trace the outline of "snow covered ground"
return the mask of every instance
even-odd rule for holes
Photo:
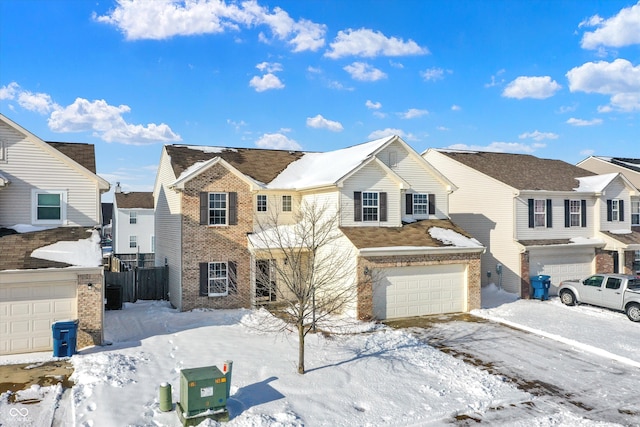
[[[534,398],[499,375],[493,375],[430,347],[408,332],[370,323],[343,323],[330,334],[311,335],[307,340],[306,375],[296,374],[297,338],[294,332],[284,334],[270,331],[276,321],[265,311],[239,310],[196,311],[179,313],[163,302],[143,301],[125,305],[124,310],[106,312],[106,337],[113,345],[84,349],[72,357],[75,386],[63,395],[60,387],[33,388],[23,393],[43,399],[38,405],[9,404],[8,393],[0,395],[0,425],[7,426],[45,425],[94,427],[145,426],[180,426],[175,411],[161,412],[158,406],[159,384],[166,381],[173,386],[173,402],[179,400],[179,369],[222,364],[226,359],[234,362],[228,406],[231,418],[228,427],[289,426],[433,426],[452,423],[471,414],[480,414]],[[626,366],[640,366],[640,325],[632,323],[622,314],[590,307],[564,307],[555,298],[550,301],[520,300],[491,286],[483,291],[483,309],[474,311],[474,315],[496,320],[543,335]],[[524,410],[507,423],[514,426],[574,426],[611,425],[588,420],[562,407],[540,418]],[[49,353],[0,357],[0,364],[53,359]],[[200,425],[215,426],[219,424],[209,420]],[[522,349],[522,360],[526,360],[526,349]]]

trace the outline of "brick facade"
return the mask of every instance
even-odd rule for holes
[[[182,310],[187,311],[196,308],[248,308],[251,304],[251,258],[247,245],[247,234],[253,231],[253,196],[246,182],[221,165],[214,165],[187,183],[182,194]],[[237,262],[237,293],[222,297],[199,296],[199,262],[227,262],[229,261]],[[200,225],[200,207],[199,196],[201,192],[237,192],[237,225],[217,226]]]
[[[97,273],[95,274],[79,274],[77,285],[77,314],[79,322],[78,326],[76,347],[79,348],[96,345],[101,345],[103,341],[104,298],[104,278],[102,274]]]
[[[531,297],[530,269],[530,264],[529,259],[530,253],[527,251],[520,254],[520,271],[521,282],[520,297],[524,299],[530,299]]]
[[[360,257],[357,264],[358,278],[357,318],[365,320],[373,319],[373,287],[375,282],[381,279],[375,275],[382,268],[436,265],[451,264],[467,264],[467,306],[465,311],[481,308],[481,270],[480,253],[460,254],[428,255],[374,257]],[[364,275],[365,267],[371,272],[369,276]]]
[[[596,256],[596,273],[614,273],[614,260],[613,253],[615,252],[605,250],[603,249],[597,248],[595,258]]]

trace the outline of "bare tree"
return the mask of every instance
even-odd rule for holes
[[[256,232],[250,236],[257,261],[256,278],[257,290],[264,298],[276,301],[283,310],[285,323],[296,328],[298,335],[298,373],[305,374],[305,338],[308,333],[315,332],[319,322],[333,314],[340,313],[353,303],[357,294],[355,260],[348,245],[343,244],[346,238],[339,230],[339,212],[327,204],[320,204],[314,201],[303,201],[294,215],[294,219],[287,224],[279,223],[280,216],[277,209],[269,209],[270,213],[256,218]]]

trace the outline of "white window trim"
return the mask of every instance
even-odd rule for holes
[[[267,195],[256,195],[256,211],[262,213],[264,213],[268,211],[268,199]],[[262,205],[260,200],[264,200],[264,204]]]
[[[66,221],[67,217],[67,190],[50,190],[32,189],[32,224],[37,225],[64,225]],[[59,194],[61,199],[60,214],[60,220],[39,220],[37,211],[38,205],[38,194]]]
[[[207,273],[208,279],[207,286],[208,296],[213,297],[228,296],[229,292],[229,267],[227,262],[209,262],[207,266]],[[211,277],[211,264],[225,264],[226,278],[221,278]],[[215,293],[211,292],[211,287],[212,281],[216,280],[225,280],[225,292],[219,293]]]
[[[611,208],[611,216],[612,222],[620,222],[620,199],[612,199]]]
[[[640,225],[640,201],[636,201],[635,200],[631,201],[631,224],[632,226],[636,226]]]
[[[363,191],[361,196],[362,198],[361,202],[362,206],[362,222],[380,222],[380,193],[376,191]],[[365,205],[365,194],[376,194],[376,200],[377,202],[375,206],[371,205]],[[371,209],[375,208],[376,215],[376,219],[366,219],[365,209]]]
[[[534,199],[534,227],[537,228],[546,228],[547,222],[547,216],[546,199]],[[538,202],[542,202],[542,207],[543,207],[542,211],[537,211],[536,209],[538,205]],[[536,220],[539,216],[543,216],[543,221],[541,225],[539,225],[537,220]]]
[[[569,223],[570,227],[580,227],[582,223],[582,205],[581,200],[569,200]],[[577,212],[572,212],[572,207],[575,207],[577,204]],[[574,225],[574,218],[577,217],[576,223]]]
[[[229,197],[228,193],[224,192],[208,192],[208,199],[209,205],[207,213],[208,226],[214,227],[218,227],[227,226],[229,222]],[[211,208],[210,206],[211,198],[210,200],[211,195],[224,195],[225,199],[225,219],[224,223],[218,224],[214,224],[210,222],[212,217],[211,212],[218,210],[222,211],[222,209],[216,208]]]
[[[0,141],[0,162],[6,162],[6,145],[5,141],[1,140]]]
[[[133,225],[137,224],[137,212],[135,211],[129,211],[129,224]]]
[[[129,247],[130,249],[137,248],[138,246],[137,235],[130,235],[129,238]],[[133,243],[135,243],[135,245],[133,246],[130,245]]]
[[[422,216],[428,216],[429,214],[429,197],[428,193],[414,193],[413,196],[413,208],[412,206],[413,211],[413,215]],[[425,203],[417,203],[416,200],[417,196],[422,196],[426,197],[426,199]],[[416,213],[416,206],[425,206],[425,212],[423,213]]]
[[[282,195],[281,201],[282,205],[281,210],[282,208],[282,212],[286,212],[288,213],[293,211],[293,197],[290,195]],[[285,198],[288,198],[289,203],[288,207],[290,208],[287,210],[284,209],[285,205]]]

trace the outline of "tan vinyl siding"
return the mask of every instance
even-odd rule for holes
[[[182,300],[181,273],[182,269],[181,224],[181,201],[180,194],[166,186],[176,179],[170,164],[170,159],[163,148],[163,153],[160,163],[154,192],[155,214],[155,259],[156,265],[164,265],[165,259],[169,268],[169,291],[171,304],[181,310]]]
[[[520,294],[520,246],[514,241],[514,204],[515,190],[498,181],[461,164],[438,152],[431,150],[425,156],[426,160],[450,180],[458,189],[449,196],[449,213],[451,220],[483,244],[488,249],[481,257],[481,276],[482,286],[492,283],[500,283],[495,267],[499,263],[503,265],[502,287],[509,292]],[[491,271],[491,278],[486,274]]]
[[[401,225],[401,193],[398,182],[387,175],[385,171],[375,164],[371,163],[361,169],[347,180],[341,190],[341,226],[387,226],[396,227]],[[355,191],[387,192],[387,222],[358,222],[354,221],[354,201],[353,196]]]
[[[627,168],[615,165],[603,160],[591,157],[578,164],[578,166],[591,172],[598,174],[618,173],[622,173],[635,187],[640,189],[640,172],[633,171]]]
[[[67,191],[66,221],[61,225],[70,226],[94,226],[100,223],[100,209],[98,184],[74,167],[53,155],[38,144],[15,131],[4,123],[0,123],[0,140],[4,141],[6,149],[6,160],[0,164],[1,174],[12,182],[0,192],[0,225],[7,225],[31,223],[32,213],[32,189],[46,190]]]
[[[257,221],[254,225],[254,230],[257,231],[260,229],[259,223],[266,225],[273,222],[276,217],[278,224],[291,224],[295,221],[297,212],[298,212],[300,203],[300,195],[292,191],[259,191],[254,194],[254,202],[253,209]],[[267,195],[267,212],[257,212],[257,195]],[[282,211],[282,200],[284,195],[291,196],[291,212]]]
[[[621,178],[619,176],[607,186],[601,197],[600,209],[601,221],[601,231],[629,230],[631,225],[631,214],[630,193],[628,187],[625,186]],[[623,200],[624,210],[624,221],[607,221],[607,200],[611,199]]]
[[[593,213],[595,212],[594,207],[595,200],[591,197],[583,194],[568,194],[564,196],[560,196],[551,194],[530,194],[522,193],[520,197],[516,198],[514,202],[515,204],[517,223],[516,240],[568,239],[576,237],[582,237],[587,238],[593,236],[595,220]],[[528,213],[528,199],[538,200],[552,200],[552,227],[539,227],[529,228]],[[578,226],[570,227],[565,227],[565,212],[564,199],[573,200],[586,200],[587,222],[587,227]]]

